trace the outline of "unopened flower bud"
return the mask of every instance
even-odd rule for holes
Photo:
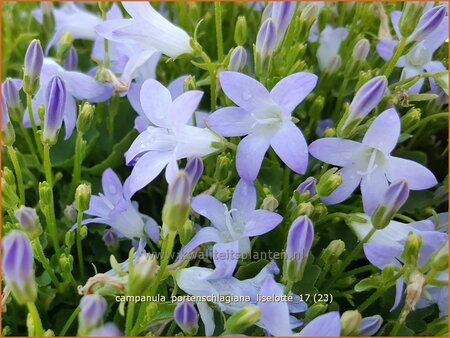
[[[233,51],[231,55],[229,64],[228,69],[230,71],[241,71],[245,66],[247,62],[247,52],[244,47],[240,46],[237,46]]]
[[[433,32],[438,28],[443,21],[446,15],[446,11],[447,11],[445,6],[438,6],[430,9],[423,14],[420,19],[415,30],[409,38],[412,41],[419,42],[424,40]]]
[[[336,173],[337,169],[338,168],[332,168],[328,170],[319,178],[319,180],[317,184],[317,192],[320,197],[326,197],[330,195],[342,182],[342,179],[340,174]]]
[[[417,108],[411,108],[405,115],[401,117],[401,129],[405,131],[413,131],[418,125],[420,121],[421,117],[421,109]]]
[[[322,302],[317,302],[308,307],[305,314],[305,321],[311,322],[310,321],[326,312],[328,306],[326,303]]]
[[[239,46],[241,46],[245,44],[247,40],[247,24],[245,16],[239,16],[237,19],[234,34],[234,39],[235,43]]]
[[[117,233],[112,229],[106,229],[102,237],[102,238],[109,250],[113,251],[118,249],[119,247],[119,238]]]
[[[66,57],[63,61],[63,66],[66,70],[71,71],[73,71],[77,69],[78,65],[78,55],[76,50],[72,45],[69,50]]]
[[[44,56],[40,41],[35,39],[29,45],[25,55],[24,70],[23,84],[23,88],[24,92],[30,95],[34,95],[37,91],[39,87],[39,83],[40,75],[43,64]]]
[[[107,302],[103,297],[96,293],[92,294],[86,295],[80,301],[79,326],[79,335],[86,335],[90,331],[95,328],[101,325],[103,321],[103,317],[105,314],[107,306]]]
[[[336,73],[340,68],[342,64],[342,60],[340,56],[341,55],[335,55],[326,66],[324,70],[325,73],[332,74]]]
[[[99,3],[98,1],[98,6],[101,12],[105,14],[108,12],[112,5],[112,3],[105,1],[100,1]]]
[[[335,258],[339,258],[345,250],[345,244],[342,240],[338,239],[340,240],[335,240],[331,241],[327,247],[325,248],[324,252]]]
[[[39,183],[39,196],[40,200],[39,202],[41,210],[45,210],[51,204],[53,204],[53,194],[52,189],[48,183],[49,182],[44,181]]]
[[[75,206],[78,212],[83,212],[89,209],[89,205],[91,196],[91,186],[88,184],[80,184],[77,188],[75,194]]]
[[[422,237],[419,235],[417,235],[412,232],[410,232],[407,237],[406,241],[402,255],[402,258],[405,263],[414,266],[416,266],[418,261],[420,249],[422,245]]]
[[[15,139],[15,134],[14,129],[11,122],[10,121],[6,100],[3,93],[2,94],[2,103],[1,101],[2,107],[2,143],[7,146],[11,146],[14,143]]]
[[[256,52],[260,60],[262,61],[271,56],[275,50],[277,42],[277,36],[276,27],[274,22],[270,17],[264,21],[259,30],[256,41]]]
[[[442,271],[448,268],[448,243],[445,243],[447,244],[443,246],[432,256],[431,261],[431,268],[437,271]]]
[[[23,229],[28,235],[32,239],[38,237],[42,232],[42,228],[40,224],[39,218],[35,210],[35,209],[23,205],[13,213]]]
[[[346,311],[342,314],[341,319],[341,335],[344,336],[348,336],[353,335],[357,331],[362,319],[362,318],[361,314],[356,310],[352,310],[354,311]]]
[[[162,214],[163,223],[166,225],[169,231],[175,231],[184,225],[185,222],[188,218],[190,209],[191,189],[188,176],[185,171],[180,171],[169,185],[168,191]]]
[[[238,334],[244,332],[248,328],[254,325],[260,320],[261,316],[261,311],[259,307],[252,305],[247,305],[235,313],[230,317],[228,319],[225,324],[225,329],[228,334]]]
[[[196,90],[197,88],[197,86],[195,76],[191,75],[189,75],[184,79],[183,86],[184,91]]]
[[[283,1],[279,2],[274,2],[272,9],[271,16],[275,24],[276,28],[276,36],[277,34],[276,41],[277,39],[276,46],[277,49],[283,41],[286,32],[288,28],[294,14],[296,7],[296,3],[291,1]]]
[[[47,143],[51,145],[56,143],[58,133],[62,125],[66,100],[66,88],[64,83],[62,79],[58,76],[54,76],[50,81],[47,88],[46,95],[46,107],[44,121],[44,126],[42,135],[42,139],[43,143]]]
[[[61,37],[57,51],[57,58],[60,60],[64,60],[68,54],[71,47],[72,47],[73,41],[73,37],[72,33],[68,32],[65,32]]]
[[[15,120],[20,121],[23,110],[22,104],[20,99],[18,85],[18,80],[7,78],[2,85],[2,101],[5,101],[7,107],[12,119]],[[2,109],[4,109],[3,106],[3,102],[2,105]]]
[[[314,228],[310,219],[306,216],[301,216],[295,219],[290,228],[288,234],[286,248],[286,258],[284,264],[284,275],[286,280],[295,282],[301,280],[309,253],[314,239]]]
[[[314,205],[310,202],[301,202],[296,208],[294,213],[296,216],[300,216],[304,215],[310,217],[312,216],[315,210]]]
[[[376,229],[382,229],[386,227],[390,222],[394,216],[405,203],[409,196],[409,190],[408,185],[406,180],[401,179],[392,183],[387,189],[379,205],[372,214],[371,221],[373,225]],[[370,214],[372,210],[367,210],[368,214]]]
[[[70,249],[73,245],[75,242],[75,232],[73,231],[67,231],[65,234],[64,241],[65,245]]]
[[[37,294],[36,285],[34,280],[33,261],[33,251],[29,239],[22,231],[12,230],[2,239],[2,272],[6,283],[12,291],[14,297],[19,304],[24,304],[35,301]]]
[[[319,11],[318,6],[314,3],[306,3],[302,10],[298,20],[300,28],[299,29],[299,41],[303,41],[307,39],[308,36],[312,26],[316,20],[317,20]]]
[[[86,133],[89,129],[94,116],[95,108],[95,107],[87,102],[82,106],[79,114],[77,120],[77,130],[81,133]]]
[[[223,153],[219,155],[218,156],[216,162],[216,168],[213,176],[215,180],[219,181],[219,182],[227,180],[230,177],[231,173],[231,165],[232,161],[231,156],[229,153]]]
[[[131,295],[139,295],[144,294],[148,287],[150,287],[155,278],[159,268],[154,255],[146,253],[141,256],[136,264],[130,272],[128,286],[128,293]]]
[[[406,286],[405,312],[408,312],[412,310],[415,310],[415,306],[419,300],[421,296],[425,283],[425,278],[423,274],[418,271],[414,271],[409,275],[407,288]]]
[[[110,322],[108,322],[98,328],[91,331],[88,335],[88,336],[99,337],[114,337],[123,336],[123,334],[117,327],[114,323]],[[102,1],[98,4],[104,3],[108,3],[103,1]]]
[[[364,336],[373,336],[380,328],[383,322],[383,318],[379,315],[374,315],[372,316],[363,318],[358,328],[358,330],[357,335]]]
[[[309,111],[311,117],[317,119],[319,119],[323,110],[325,103],[325,98],[322,96],[317,96],[314,101]]]
[[[77,212],[76,208],[72,205],[67,205],[64,210],[64,214],[67,219],[71,222],[75,222],[76,221],[78,212]]]
[[[367,58],[368,54],[370,50],[370,44],[368,40],[366,39],[360,39],[355,45],[352,54],[352,56],[355,60],[360,61],[365,61]]]
[[[203,162],[202,162],[201,158],[197,157],[192,157],[194,158],[189,159],[187,163],[185,168],[185,172],[188,178],[191,190],[191,192],[194,190],[203,172],[204,168]]]
[[[402,36],[409,36],[415,29],[421,17],[422,13],[425,3],[415,2],[405,2],[403,7],[402,14],[399,21],[399,29]]]
[[[308,192],[310,198],[316,195],[316,186],[317,180],[313,177],[308,177],[307,179],[298,186],[297,191],[302,194]]]
[[[174,311],[174,319],[177,324],[183,331],[186,335],[191,336],[196,335],[198,328],[198,314],[193,304],[188,301],[178,303]]]
[[[278,200],[272,195],[270,195],[265,197],[261,205],[261,209],[272,211],[274,211],[278,208],[279,204]]]

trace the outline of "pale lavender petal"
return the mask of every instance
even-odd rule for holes
[[[205,335],[208,336],[212,336],[214,333],[215,325],[214,316],[214,312],[209,306],[206,302],[196,302],[197,307],[201,318],[204,324],[205,328]]]
[[[397,280],[396,285],[396,293],[394,303],[391,309],[390,310],[391,312],[395,310],[398,306],[399,305],[403,295],[403,287],[404,281],[403,277],[401,277]]]
[[[283,218],[277,213],[265,210],[260,209],[252,211],[247,222],[246,221],[244,235],[252,237],[252,236],[256,236],[264,234],[270,231],[280,224]]]
[[[430,73],[433,73],[442,72],[446,70],[445,66],[439,61],[430,61],[424,65],[425,70]],[[431,90],[432,93],[436,93],[443,92],[441,88],[437,86],[436,82],[433,78],[429,78]]]
[[[147,234],[151,240],[155,243],[156,243],[159,241],[160,237],[160,228],[159,228],[157,223],[156,222],[153,218],[149,217],[149,218],[145,224],[144,229]]]
[[[103,172],[102,177],[102,183],[103,191],[107,199],[111,201],[115,205],[123,196],[122,184],[119,178],[115,172],[110,168],[108,168]]]
[[[363,248],[365,255],[369,262],[380,269],[382,269],[387,265],[402,266],[396,258],[400,258],[404,247],[400,244],[390,245],[378,243],[366,243]]]
[[[189,75],[182,75],[171,82],[167,87],[167,88],[171,94],[173,100],[177,98],[179,96],[185,91],[184,84],[185,81],[188,76]]]
[[[438,27],[438,28],[433,31],[423,42],[427,49],[431,54],[435,52],[444,42],[448,37],[448,17],[446,16]]]
[[[402,36],[400,32],[399,23],[402,13],[401,11],[397,10],[391,12],[391,19],[393,27],[396,33],[398,38],[401,38]]]
[[[363,201],[363,205],[365,213],[369,215],[372,215],[376,208],[382,201],[385,193],[388,187],[388,183],[387,179],[383,170],[378,169],[368,175],[363,176],[361,182],[361,192]]]
[[[128,86],[131,82],[136,76],[140,68],[158,52],[156,49],[149,48],[139,53],[132,55],[129,59],[123,71],[120,79],[126,83]]]
[[[182,259],[182,257],[188,254],[197,247],[202,244],[212,242],[216,243],[220,241],[220,235],[217,229],[213,227],[204,227],[193,237],[189,243],[188,243],[180,250],[179,254],[178,259]]]
[[[321,315],[317,317],[307,324],[299,334],[299,336],[340,336],[341,325],[339,312],[335,311],[336,312],[331,312]]]
[[[194,211],[206,218],[210,221],[212,225],[222,231],[226,229],[225,218],[225,213],[227,210],[226,206],[221,202],[212,196],[210,195],[202,194],[193,198],[191,202],[191,206]]]
[[[404,78],[409,78],[423,73],[424,71],[422,67],[417,68],[405,67],[402,72],[401,76],[402,80]],[[419,94],[422,87],[425,80],[424,78],[421,78],[412,86],[407,91],[411,94]]]
[[[287,302],[281,302],[259,302],[258,305],[261,310],[261,316],[260,323],[264,329],[274,336],[292,336],[292,332],[290,328],[289,311]],[[280,284],[276,283],[272,275],[269,275],[264,282],[259,293],[262,295],[282,295],[284,294],[282,286]]]
[[[167,88],[157,81],[152,79],[149,79],[143,83],[140,94],[140,100],[142,108],[145,114],[150,121],[155,125],[161,127],[171,127],[172,120],[170,121],[167,110],[167,107],[170,107],[172,103],[171,95]]]
[[[334,204],[339,203],[343,201],[349,197],[357,187],[361,181],[361,177],[356,173],[356,169],[350,166],[351,167],[345,167],[341,169],[337,172],[341,175],[343,181],[341,185],[339,185],[337,189],[333,191],[333,193],[327,197],[320,198],[322,199],[320,200],[326,204]]]
[[[270,139],[264,133],[254,132],[244,138],[239,144],[237,148],[236,161],[236,165],[239,176],[244,179],[249,181],[253,181],[257,176],[261,166],[264,156],[267,151],[270,144]]]
[[[386,61],[390,60],[392,58],[395,49],[398,44],[398,40],[394,40],[382,39],[384,40],[380,40],[378,44],[376,45],[376,49],[379,55]]]
[[[47,87],[40,87],[36,94],[35,95],[32,101],[32,109],[34,118],[37,126],[41,125],[40,124],[40,120],[38,114],[38,109],[41,104],[44,104],[45,98],[45,92]],[[29,116],[28,108],[26,108],[24,113],[23,116],[23,123],[26,128],[30,128],[31,126],[31,122]],[[67,105],[67,100],[70,95],[66,95],[66,107]]]
[[[391,156],[387,165],[386,171],[386,175],[389,181],[393,181],[404,178],[408,183],[409,188],[412,190],[418,190],[427,189],[432,187],[437,184],[437,180],[432,172],[424,166],[414,161],[396,157]]]
[[[89,209],[84,212],[88,215],[99,217],[102,218],[107,218],[110,213],[112,209],[112,206],[108,205],[104,198],[100,196],[92,195],[90,201],[89,205]]]
[[[65,128],[65,140],[67,140],[72,134],[74,129],[75,129],[77,117],[77,108],[76,103],[74,99],[71,95],[66,95],[66,99],[64,111],[64,115],[63,119]]]
[[[238,260],[240,256],[239,245],[239,241],[234,241],[227,243],[216,243],[213,247],[213,257],[214,261],[215,269],[213,273],[208,279],[219,279],[228,278],[232,276],[237,265]]]
[[[323,138],[315,141],[309,146],[309,150],[310,154],[321,161],[335,165],[340,166],[346,166],[352,163],[352,159],[354,155],[358,153],[363,147],[359,142],[354,141],[345,139],[331,137],[329,138]]]
[[[136,192],[144,187],[156,178],[168,163],[170,159],[171,155],[170,153],[160,152],[152,152],[145,153],[142,157],[141,156],[135,165],[129,178],[128,188],[126,192],[127,196],[125,197],[130,198]]]
[[[194,112],[197,108],[203,95],[203,91],[193,90],[184,93],[176,98],[173,102],[168,112],[167,111],[168,116],[172,121],[175,128],[183,127],[189,120]]]
[[[256,189],[252,182],[248,182],[242,179],[237,183],[234,193],[231,204],[231,208],[236,210],[235,212],[242,221],[246,221],[249,217],[251,212],[255,211],[257,198]]]
[[[139,84],[132,82],[134,83],[131,83],[128,89],[127,96],[130,103],[133,109],[140,115],[144,115],[144,113],[140,102],[140,98],[141,84]]]
[[[317,76],[311,73],[304,72],[300,72],[288,76],[279,81],[271,91],[270,94],[271,98],[281,107],[286,116],[290,116],[295,107],[303,101],[305,97],[311,93],[317,83]]]
[[[273,137],[270,144],[276,153],[287,166],[295,172],[300,174],[304,174],[308,165],[308,147],[305,139],[300,129],[291,121],[286,121],[279,131]]]
[[[251,77],[238,72],[225,71],[219,74],[220,83],[224,92],[234,103],[248,111],[252,111],[261,107],[266,101],[271,101],[269,92],[267,90],[261,83]]]
[[[373,316],[367,317],[362,319],[358,329],[359,334],[363,336],[373,336],[380,328],[383,322],[383,318],[379,315],[375,315]]]
[[[97,81],[91,77],[82,73],[70,71],[59,72],[61,77],[64,81],[66,85],[68,93],[69,93],[79,100],[87,100],[95,103],[99,102],[103,102],[107,100],[112,96],[113,92],[113,88],[111,84],[104,83]]]
[[[226,107],[220,109],[216,111],[212,114],[208,116],[206,120],[208,125],[212,130],[221,135],[226,137],[235,136],[243,136],[248,134],[251,130],[252,126],[255,121],[249,112],[239,107]]]
[[[381,151],[385,154],[390,154],[395,147],[397,143],[398,139],[400,135],[400,119],[395,109],[391,108],[382,113],[376,118],[367,131],[364,137],[362,142],[363,144],[377,149]]]

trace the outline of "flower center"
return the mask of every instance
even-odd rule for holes
[[[413,67],[420,67],[427,63],[431,60],[431,56],[424,45],[422,44],[418,44],[407,54],[406,59],[409,64]]]
[[[380,151],[374,148],[367,148],[363,153],[358,159],[357,164],[358,170],[356,171],[358,175],[368,176],[374,172],[375,170],[383,165],[385,161],[385,155]]]
[[[232,213],[238,210],[236,209],[230,209],[229,211],[227,207],[224,203],[225,224],[228,231],[228,233],[224,233],[224,240],[230,242],[238,240],[242,237],[243,231],[243,226],[235,217],[234,218]]]
[[[255,121],[252,126],[252,128],[259,125],[259,126],[268,127],[271,129],[276,129],[283,123],[284,119],[284,115],[281,109],[275,104],[270,104],[261,109],[256,110],[250,113],[252,117],[253,117]]]

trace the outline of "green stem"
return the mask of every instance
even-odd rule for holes
[[[46,180],[52,189],[53,187],[53,183],[52,172],[51,167],[52,167],[51,163],[50,152],[50,145],[46,144],[44,144],[44,167],[46,179]]]
[[[26,95],[27,99],[27,105],[30,121],[32,128],[34,136],[38,151],[39,156],[42,158],[43,154],[42,148],[39,136],[37,130],[36,122],[35,122],[32,105],[32,96],[28,94]]]
[[[35,330],[33,334],[37,337],[42,337],[44,334],[44,330],[42,324],[41,317],[40,319],[39,313],[34,302],[28,302],[27,305],[28,310],[33,320]]]
[[[81,178],[81,169],[83,158],[82,153],[83,133],[79,132],[77,132],[77,136],[76,140],[75,151],[74,165],[73,174],[72,185],[70,191],[70,197],[71,195],[72,197],[75,192],[76,188],[80,182]]]
[[[362,303],[357,309],[360,313],[366,309],[368,307],[376,300],[383,295],[386,291],[387,290],[383,287],[381,287]]]
[[[284,171],[283,186],[282,201],[282,205],[283,205],[287,206],[289,197],[289,193],[291,190],[289,189],[290,183],[290,175],[291,171],[289,167],[287,166],[285,166]]]
[[[135,302],[131,301],[127,303],[129,304],[128,305],[126,318],[125,331],[125,336],[129,336],[131,335],[133,320],[135,308]]]
[[[199,54],[203,60],[207,65],[210,78],[210,87],[211,95],[210,93],[211,99],[211,111],[215,111],[216,109],[216,72],[215,67],[212,63],[211,60],[207,54],[203,51]]]
[[[45,270],[49,275],[55,287],[59,288],[60,284],[54,272],[54,270],[50,265],[48,258],[46,257],[41,244],[38,238],[37,238],[33,240],[34,242],[35,254],[39,262],[41,263]]]
[[[406,304],[402,309],[395,322],[392,330],[390,334],[390,336],[397,336],[399,330],[404,320],[404,314],[406,306]]]
[[[74,321],[77,317],[77,316],[80,311],[80,306],[78,306],[74,311],[66,322],[64,326],[58,336],[64,336]]]
[[[393,90],[397,87],[407,84],[416,80],[417,79],[418,80],[421,78],[436,77],[434,76],[444,75],[447,73],[445,72],[441,72],[431,73],[425,72],[427,73],[418,74],[408,78],[406,78],[390,85],[388,89]]]
[[[284,292],[285,296],[286,294],[287,296],[292,289],[294,283],[292,282],[294,281],[289,280],[286,285]]]
[[[78,211],[77,218],[76,240],[78,259],[81,279],[84,280],[84,275],[85,277],[84,270],[84,264],[82,248],[81,233],[80,234],[82,223],[81,225],[83,215],[83,211]]]
[[[393,56],[389,61],[386,66],[386,70],[385,70],[384,74],[388,79],[394,69],[395,65],[396,65],[398,60],[402,54],[406,46],[407,42],[407,36],[403,36],[399,43],[395,52]]]
[[[395,218],[402,220],[409,223],[413,223],[416,221],[411,218],[407,216],[400,214],[395,214],[394,217]]]
[[[222,15],[221,2],[217,1],[215,3],[215,18],[216,30],[217,48],[218,58],[219,62],[222,62],[224,57],[223,43],[222,24]]]
[[[21,205],[25,205],[25,194],[24,189],[23,178],[21,169],[17,156],[17,154],[13,146],[8,146],[8,153],[13,165],[16,175],[19,192],[19,196]]]
[[[355,259],[357,255],[359,255],[362,249],[364,244],[370,239],[377,230],[378,229],[372,228],[368,233],[357,245],[353,250],[340,265],[338,270],[335,275],[331,280],[326,290],[328,290],[340,276],[344,271],[349,264]]]

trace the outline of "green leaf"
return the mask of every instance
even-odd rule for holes
[[[261,260],[244,265],[239,267],[235,275],[235,277],[241,280],[252,278],[258,274],[264,266],[266,266],[269,262],[268,260],[262,259]]]
[[[354,290],[357,292],[361,292],[365,291],[376,288],[375,289],[379,288],[382,284],[382,280],[380,275],[376,273],[376,275],[371,276],[362,280],[359,282],[354,286]]]
[[[51,279],[47,271],[44,271],[40,276],[36,277],[36,281],[38,285],[39,286],[41,287],[49,285],[51,283]]]

